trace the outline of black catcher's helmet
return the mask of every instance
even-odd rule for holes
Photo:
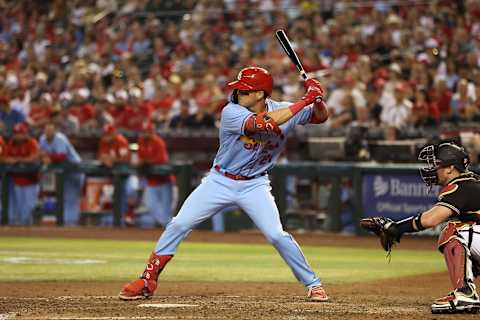
[[[452,142],[447,142],[437,145],[428,145],[420,150],[418,158],[419,160],[426,161],[427,167],[420,169],[420,173],[427,186],[433,185],[438,183],[438,178],[436,170],[440,167],[444,167],[452,165],[460,172],[466,172],[470,163],[470,160],[468,154],[464,148]]]

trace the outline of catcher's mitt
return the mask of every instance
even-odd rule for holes
[[[372,217],[370,218],[365,218],[360,220],[360,226],[366,230],[375,233],[380,239],[380,243],[384,250],[390,254],[394,244],[400,242],[400,237],[398,234],[396,224],[393,220],[385,217]]]

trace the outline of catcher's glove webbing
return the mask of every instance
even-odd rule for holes
[[[390,255],[393,245],[400,242],[401,234],[398,232],[396,224],[393,220],[383,217],[372,217],[370,218],[365,218],[360,220],[360,226],[366,230],[375,233],[380,239],[380,243],[383,249]]]

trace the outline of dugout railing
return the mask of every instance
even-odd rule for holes
[[[327,216],[323,226],[324,230],[337,232],[342,230],[341,212],[342,208],[341,193],[343,180],[350,180],[351,188],[351,201],[353,205],[352,215],[356,234],[361,232],[358,222],[362,217],[379,215],[386,216],[396,219],[401,219],[427,209],[436,201],[437,188],[429,189],[422,181],[418,170],[422,164],[394,163],[350,162],[291,162],[287,164],[279,164],[271,172],[273,192],[281,217],[285,218],[287,211],[286,196],[286,176],[306,177],[313,180],[318,179],[322,181],[328,181],[331,186],[326,210]]]
[[[339,215],[340,211],[341,201],[340,197],[341,179],[345,177],[352,177],[352,165],[349,163],[327,162],[322,163],[314,162],[291,162],[286,164],[279,164],[275,166],[271,172],[272,184],[272,191],[279,210],[280,216],[284,225],[287,214],[287,197],[286,184],[287,176],[292,176],[311,179],[318,179],[331,182],[331,186],[329,198],[327,206],[327,217],[323,227],[328,230],[339,231],[341,223]]]
[[[431,189],[425,186],[418,171],[422,164],[355,162],[322,162],[304,161],[276,165],[270,173],[272,184],[272,192],[275,198],[282,221],[287,217],[287,195],[286,184],[287,176],[292,176],[327,182],[331,184],[326,209],[326,218],[322,226],[323,230],[338,232],[342,230],[342,223],[341,219],[342,203],[341,194],[344,181],[349,179],[351,187],[351,201],[353,205],[352,213],[356,232],[361,233],[358,223],[360,219],[367,216],[382,215],[396,219],[415,214],[430,207],[436,200],[438,186]],[[143,166],[142,168],[134,168],[126,164],[119,164],[112,168],[108,168],[98,163],[91,163],[52,165],[45,167],[38,164],[0,165],[0,172],[2,179],[2,201],[1,224],[8,225],[8,209],[10,173],[37,173],[45,171],[55,172],[56,186],[55,190],[56,204],[55,212],[57,225],[63,225],[63,183],[65,174],[72,172],[82,172],[89,176],[101,176],[111,178],[114,187],[113,198],[113,226],[120,226],[122,213],[120,205],[124,189],[122,185],[129,174],[135,173],[142,174],[165,174],[172,173],[176,175],[179,192],[177,211],[192,190],[192,165],[188,163],[175,163],[164,165]],[[480,171],[478,166],[473,166],[472,170],[478,173]]]
[[[47,166],[43,166],[39,163],[10,165],[0,164],[0,174],[2,178],[1,190],[2,192],[1,200],[2,204],[1,221],[1,225],[8,225],[9,219],[9,205],[10,177],[12,173],[29,173],[34,174],[49,171],[55,173],[55,194],[56,202],[55,213],[57,225],[62,226],[64,222],[63,210],[64,184],[65,175],[69,173],[78,172],[84,173],[86,176],[103,177],[107,177],[111,178],[113,186],[112,206],[113,222],[113,226],[120,226],[122,213],[121,210],[121,199],[125,197],[123,185],[127,177],[131,174],[136,173],[144,175],[147,174],[175,174],[178,188],[178,204],[177,209],[181,206],[188,195],[191,191],[192,171],[192,163],[175,163],[163,165],[145,165],[139,168],[135,168],[123,163],[116,164],[113,168],[108,168],[97,162],[83,162],[79,164],[72,163],[54,164]]]

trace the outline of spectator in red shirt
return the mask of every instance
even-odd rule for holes
[[[424,126],[433,127],[437,125],[440,121],[440,113],[436,104],[430,101],[430,99],[424,89],[417,89],[415,93],[415,97],[413,107],[410,115],[409,122],[415,127]]]
[[[139,88],[132,88],[129,92],[130,104],[125,107],[121,113],[118,126],[125,129],[135,131],[141,131],[143,122],[150,121],[152,116],[153,110],[152,106],[147,102],[143,101],[142,93]]]
[[[146,185],[144,196],[144,202],[148,210],[148,214],[142,215],[136,220],[137,224],[143,227],[153,227],[159,225],[165,226],[171,220],[172,216],[173,183],[175,182],[175,177],[170,174],[163,175],[151,174],[145,175]],[[142,129],[142,133],[138,141],[139,148],[138,152],[139,160],[139,165],[147,166],[152,165],[160,165],[168,163],[168,155],[165,141],[155,132],[155,128],[153,124],[149,122],[145,122]]]
[[[199,85],[196,89],[194,96],[195,100],[199,107],[205,109],[207,113],[213,113],[218,109],[218,104],[224,101],[224,94],[216,81],[214,74],[208,73],[203,78]]]
[[[40,98],[38,103],[32,105],[32,107],[29,113],[27,121],[31,126],[36,127],[42,127],[50,121],[50,115],[53,111],[52,102],[52,96],[48,93],[43,93]]]
[[[10,176],[13,178],[13,187],[9,199],[9,218],[10,224],[17,225],[31,225],[33,221],[32,212],[36,204],[39,190],[38,179],[39,181],[38,173],[15,173]],[[6,146],[5,162],[11,165],[32,163],[38,160],[40,155],[39,151],[39,147],[36,139],[28,135],[28,126],[24,123],[17,123],[13,129],[13,136]]]
[[[128,140],[122,135],[116,133],[115,127],[111,124],[106,124],[103,128],[103,135],[99,142],[98,153],[98,157],[102,164],[110,168],[117,162],[129,162],[130,158],[130,154],[128,146]]]
[[[3,138],[0,135],[0,163],[3,162],[4,155],[6,150],[5,142]]]
[[[154,109],[157,110],[163,109],[170,110],[171,107],[175,100],[175,91],[172,87],[171,85],[163,86],[159,84],[157,84],[155,90],[155,94],[151,101],[151,103]]]
[[[110,115],[114,118],[114,122],[117,127],[122,127],[123,123],[122,124],[125,113],[125,110],[128,109],[127,103],[128,101],[128,95],[127,91],[122,89],[117,91],[106,99],[110,99],[111,103],[109,110]]]
[[[431,93],[431,101],[437,105],[440,114],[441,120],[450,120],[452,114],[450,105],[453,93],[448,89],[446,80],[441,78],[437,79],[434,87]]]
[[[68,114],[72,116],[77,119],[79,127],[89,127],[94,125],[95,121],[96,111],[95,107],[87,101],[89,95],[89,91],[85,87],[80,89],[76,90],[73,96],[73,101],[71,106],[67,110]]]

